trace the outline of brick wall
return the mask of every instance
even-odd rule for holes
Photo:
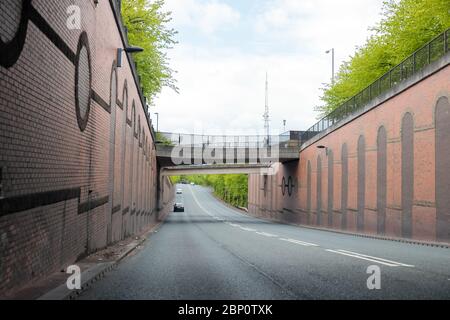
[[[114,9],[117,2],[104,0],[95,5],[94,0],[61,0],[41,1],[20,0],[0,3],[0,233],[0,296],[23,285],[71,264],[81,257],[138,232],[157,219],[157,171],[156,154],[153,138],[132,60],[124,54],[122,67],[116,68],[116,49],[125,47],[121,23]],[[69,9],[74,5],[80,9],[81,29],[68,28],[67,22],[74,12]],[[164,202],[169,204],[171,192],[165,192]],[[170,182],[166,181],[166,190],[171,190]]]
[[[300,224],[347,231],[442,242],[450,242],[450,74],[450,58],[448,54],[444,58],[384,96],[361,112],[304,144],[298,162],[284,165],[274,177],[251,176],[249,180],[249,212],[255,215]],[[327,149],[318,149],[320,145]]]

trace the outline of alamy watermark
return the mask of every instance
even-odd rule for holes
[[[72,265],[68,267],[66,272],[67,274],[71,274],[68,278],[66,282],[66,285],[69,290],[80,290],[81,288],[81,270],[79,266],[75,265]]]
[[[370,290],[381,290],[381,271],[380,267],[376,265],[373,265],[368,267],[366,273],[371,275],[370,276],[367,280],[367,288]]]
[[[81,11],[80,7],[75,5],[72,5],[67,8],[66,12],[68,16],[67,20],[66,21],[66,25],[69,30],[81,30]]]
[[[264,174],[276,174],[279,167],[275,165],[280,162],[280,146],[282,143],[282,137],[278,134],[265,135],[256,133],[248,135],[206,135],[184,134],[167,134],[165,142],[172,147],[171,154],[171,161],[176,165],[239,165],[241,164],[266,166],[272,170],[262,169]]]

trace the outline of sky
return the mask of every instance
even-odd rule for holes
[[[165,0],[165,10],[173,12],[170,26],[178,31],[176,39],[179,43],[168,52],[171,67],[177,71],[175,75],[180,90],[179,94],[166,87],[156,99],[153,112],[159,112],[159,131],[166,132],[231,135],[261,133],[264,127],[263,117],[265,104],[265,77],[268,72],[269,88],[270,128],[273,133],[289,130],[306,130],[317,121],[318,113],[314,111],[316,106],[321,105],[320,95],[323,84],[332,81],[332,55],[324,53],[331,48],[335,48],[336,69],[354,53],[356,46],[363,45],[371,33],[369,29],[381,19],[382,0]],[[282,124],[286,119],[286,129]]]

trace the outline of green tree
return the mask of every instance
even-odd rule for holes
[[[167,146],[174,146],[174,144],[170,140],[161,133],[160,132],[156,132],[156,142],[157,144],[161,144]]]
[[[376,26],[371,29],[374,33],[363,46],[359,47],[351,58],[341,66],[334,85],[326,85],[323,89],[322,100],[324,104],[318,107],[322,117],[338,107],[344,102],[365,88],[426,43],[450,27],[450,0],[391,0],[383,2],[383,18]]]
[[[145,51],[134,55],[134,59],[137,64],[137,69],[140,76],[144,94],[152,105],[155,95],[159,93],[163,87],[169,87],[178,91],[174,77],[175,71],[169,67],[169,60],[166,53],[177,42],[173,39],[177,33],[174,29],[168,28],[167,25],[171,20],[171,12],[163,12],[164,0],[122,0],[122,15],[123,21],[128,30],[128,38],[131,45],[142,47]]]
[[[248,207],[248,175],[242,174],[231,174],[229,175],[195,175],[179,177],[172,180],[176,183],[180,182],[182,180],[193,182],[198,185],[208,186],[212,188],[215,195],[224,201],[232,205],[240,207]]]

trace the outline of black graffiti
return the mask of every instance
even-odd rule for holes
[[[286,189],[288,194],[290,198],[291,197],[293,193],[293,191],[295,187],[292,176],[289,176],[286,183],[286,178],[284,177],[283,176],[282,181],[281,188],[283,196],[287,195],[286,194]]]
[[[7,42],[3,42],[0,38],[0,65],[6,68],[9,68],[13,66],[19,58],[24,46],[28,25],[29,17],[31,9],[31,0],[22,0],[22,7],[20,19],[17,30],[13,38]]]

